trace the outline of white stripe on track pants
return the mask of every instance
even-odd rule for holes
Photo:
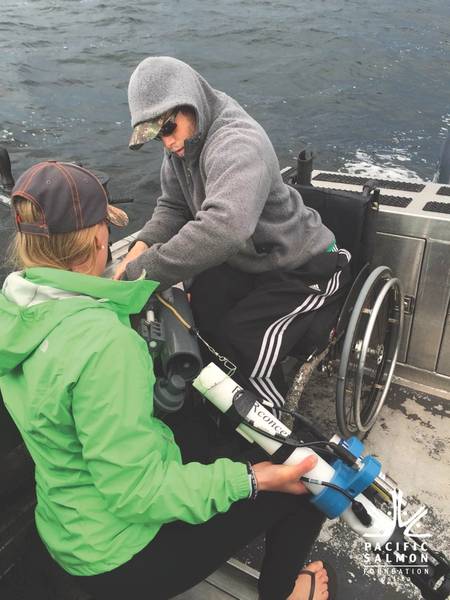
[[[299,353],[306,356],[317,346],[319,350],[323,348],[336,319],[351,279],[349,266],[350,254],[342,248],[339,252],[324,253],[313,258],[306,264],[291,271],[275,271],[259,274],[250,274],[239,271],[226,264],[208,270],[197,276],[190,290],[195,321],[202,335],[221,354],[226,356],[237,365],[238,371],[234,378],[246,388],[253,389],[270,410],[279,417],[278,407],[282,407],[287,391],[287,385],[283,376],[281,362],[287,355]],[[205,365],[214,360],[214,356],[202,348]]]

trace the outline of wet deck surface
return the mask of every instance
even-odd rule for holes
[[[393,384],[378,421],[366,440],[366,450],[381,460],[383,471],[393,477],[412,504],[406,510],[405,519],[423,505],[428,508],[428,513],[422,521],[422,531],[432,534],[427,542],[431,548],[450,554],[450,401]],[[368,560],[362,539],[354,534],[345,524],[328,520],[312,553],[312,559],[325,559],[336,567],[339,586],[339,600],[414,600],[422,597],[411,583],[399,573],[387,573],[383,567],[377,573],[367,568]],[[308,386],[302,399],[303,412],[315,421],[323,432],[330,436],[337,431],[334,413],[334,380],[316,373]],[[240,559],[257,568],[262,554],[263,540],[259,540],[241,554]]]
[[[429,546],[450,554],[450,401],[397,385],[393,385],[387,402],[376,425],[366,441],[367,449],[381,460],[384,471],[392,476],[412,502],[415,509],[424,504],[429,510],[421,527],[433,536],[429,539]],[[363,541],[343,524],[333,521],[326,524],[312,554],[313,559],[325,559],[335,566],[338,576],[339,600],[401,600],[422,598],[415,588],[400,574],[368,572]],[[0,599],[5,600],[82,600],[83,596],[62,594],[63,583],[59,586],[47,578],[42,558],[31,540],[27,557],[0,582]],[[336,430],[334,415],[334,381],[322,375],[315,375],[305,393],[302,403],[305,414],[312,417],[324,432],[331,436]],[[233,592],[220,591],[220,576],[209,583],[205,583],[179,597],[179,600],[225,600],[229,598],[257,599],[256,591],[248,589],[240,596]],[[257,540],[237,557],[254,568],[258,568],[262,557],[263,539]]]

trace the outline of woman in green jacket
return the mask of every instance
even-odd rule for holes
[[[124,225],[126,214],[108,204],[105,189],[92,173],[74,164],[53,162],[36,164],[19,178],[11,197],[18,231],[14,251],[23,270],[8,275],[0,295],[0,389],[7,408],[19,429],[36,465],[36,527],[52,558],[98,600],[103,598],[166,599],[196,584],[251,539],[266,530],[267,548],[260,583],[262,599],[327,600],[327,574],[320,562],[310,564],[310,574],[298,574],[323,519],[307,501],[299,477],[314,466],[314,458],[295,466],[274,465],[265,460],[248,468],[245,463],[221,458],[210,464],[184,463],[172,431],[152,413],[153,367],[145,342],[130,326],[129,315],[140,311],[158,284],[152,281],[114,281],[100,277],[107,262],[108,224]]]

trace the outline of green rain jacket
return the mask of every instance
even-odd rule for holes
[[[53,558],[68,572],[75,575],[90,575],[108,571],[124,563],[151,541],[164,523],[180,520],[193,524],[204,522],[217,513],[226,512],[233,502],[248,497],[250,489],[245,465],[222,458],[209,466],[196,463],[182,464],[180,451],[169,428],[152,414],[153,369],[146,344],[129,325],[129,314],[138,313],[158,284],[150,281],[117,281],[49,268],[33,268],[8,276],[0,296],[0,388],[4,401],[34,460],[37,498],[36,523],[39,533]]]

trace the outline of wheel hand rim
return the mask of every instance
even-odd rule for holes
[[[397,358],[401,331],[397,341],[396,348],[391,363],[383,392],[375,408],[365,424],[363,425],[361,418],[361,392],[364,367],[369,346],[370,341],[379,311],[387,295],[395,286],[400,289],[400,281],[396,278],[390,278],[384,285],[375,301],[369,318],[360,353],[357,372],[356,387],[356,402],[355,417],[357,428],[362,432],[366,432],[371,428],[377,417],[383,405],[389,386],[395,366]],[[401,316],[403,312],[401,307]]]

